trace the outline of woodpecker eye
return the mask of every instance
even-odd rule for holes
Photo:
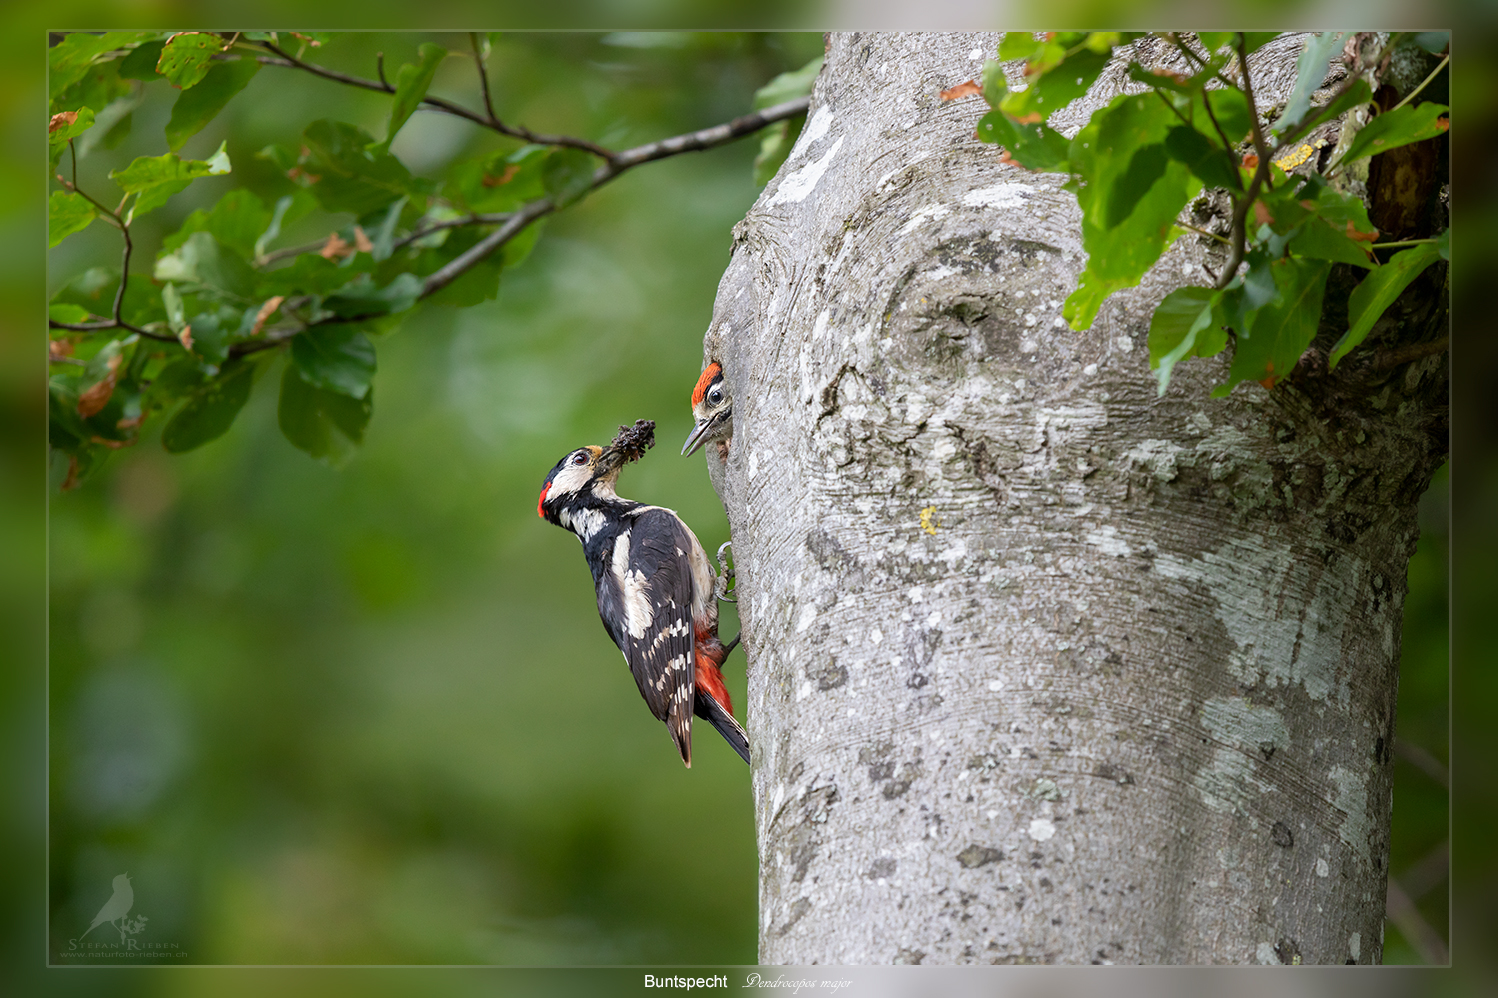
[[[580,466],[587,463],[587,456],[586,452],[580,451],[573,455],[571,462],[574,465]]]
[[[723,394],[721,387],[715,386],[707,393],[707,399],[710,405],[717,406],[722,402]]]

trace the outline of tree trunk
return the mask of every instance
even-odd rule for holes
[[[1207,284],[1205,239],[1180,240],[1139,287],[1112,298],[1091,330],[1071,332],[1059,316],[1083,263],[1076,203],[1059,176],[1023,172],[973,137],[982,98],[941,101],[937,92],[978,74],[998,35],[833,35],[806,127],[793,154],[739,228],[705,344],[733,391],[735,433],[725,459],[704,448],[731,525],[747,664],[761,879],[760,960],[765,963],[1375,963],[1381,957],[1400,619],[1417,502],[1445,451],[1445,357],[1379,367],[1371,345],[1335,372],[1209,398],[1227,359],[1183,363],[1162,399],[1147,368],[1146,332],[1154,303],[1179,284]],[[1384,337],[1440,335],[1443,276],[1423,282]],[[1253,65],[1261,111],[1285,98],[1299,42],[1261,49]],[[1060,119],[1068,135],[1121,87],[1120,69]]]

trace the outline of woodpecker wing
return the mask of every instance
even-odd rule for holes
[[[627,518],[625,527],[617,534],[606,570],[598,577],[597,590],[600,614],[625,658],[642,695],[656,718],[665,722],[685,764],[691,765],[691,726],[695,701],[694,645],[692,610],[691,541],[684,525],[670,510],[647,508]]]

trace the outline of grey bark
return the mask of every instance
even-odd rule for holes
[[[1390,806],[1390,763],[1405,567],[1417,537],[1416,502],[1444,453],[1445,357],[1382,368],[1371,348],[1336,371],[1209,399],[1227,358],[1184,363],[1162,399],[1147,368],[1146,334],[1153,305],[1180,284],[1210,284],[1206,240],[1181,239],[1139,287],[1113,297],[1089,331],[1071,332],[1059,316],[1083,263],[1076,204],[1059,177],[1023,172],[974,139],[981,98],[941,102],[938,91],[977,75],[997,35],[833,35],[807,125],[792,156],[740,226],[704,346],[734,392],[734,435],[726,455],[704,448],[732,528],[749,682],[748,716],[761,869],[760,959],[766,963],[1371,963],[1380,960]],[[1262,110],[1284,98],[1298,44],[1268,47],[1253,65]],[[1384,342],[1440,335],[1439,286],[1380,329]],[[1123,84],[1114,71],[1067,115],[1069,133]]]

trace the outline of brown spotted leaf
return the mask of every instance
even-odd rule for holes
[[[981,84],[975,80],[970,80],[947,89],[941,91],[939,95],[941,100],[948,101],[983,92]]]

